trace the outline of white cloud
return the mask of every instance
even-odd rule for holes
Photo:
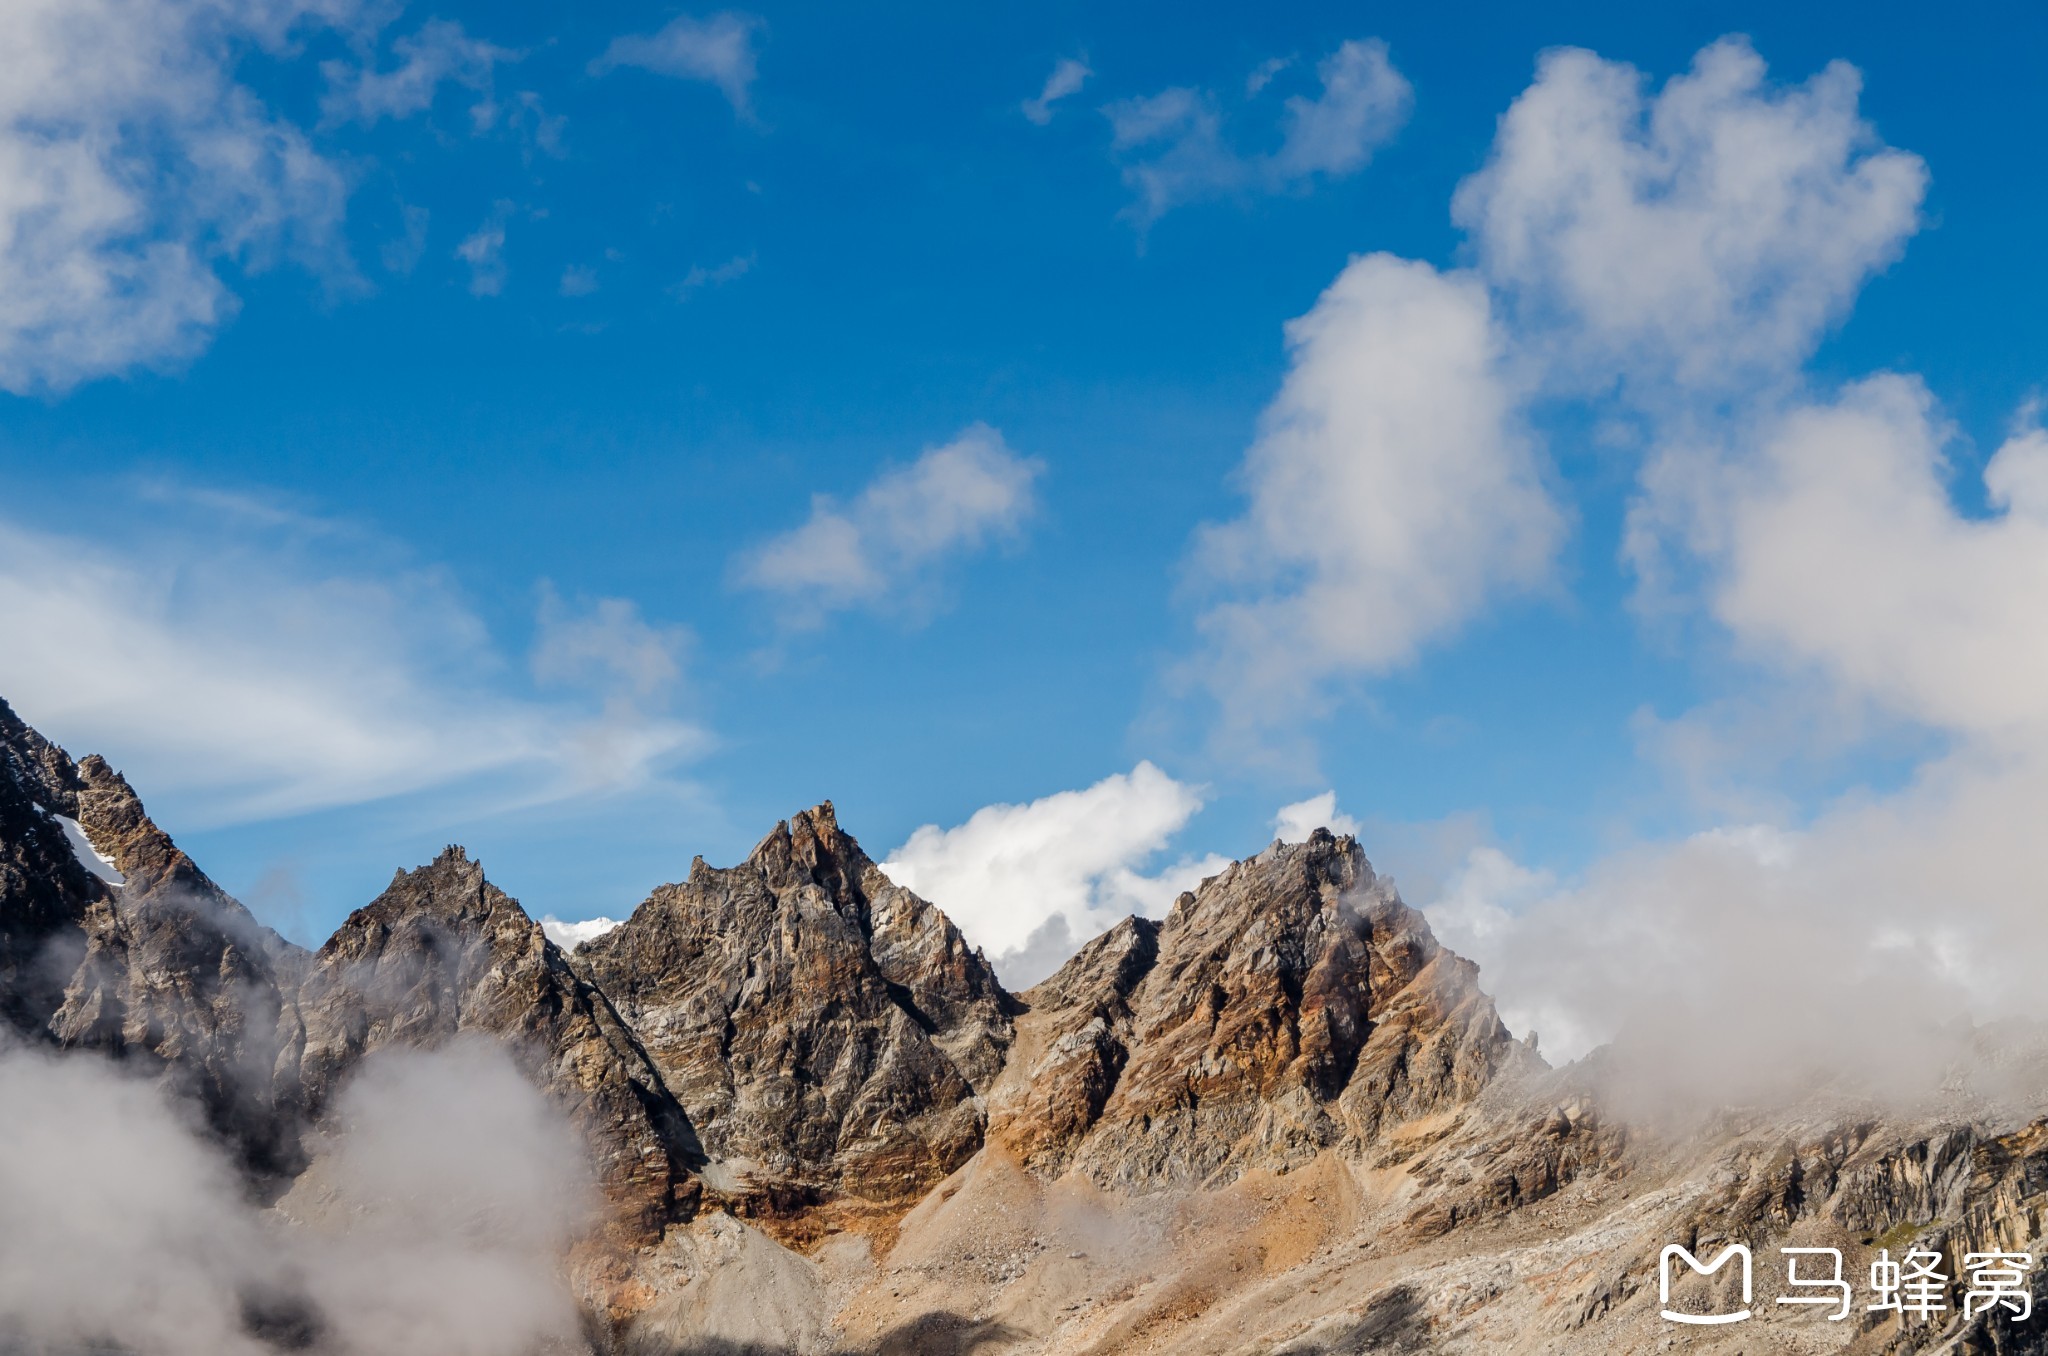
[[[1624,382],[1649,450],[1626,544],[1632,561],[1678,572],[1751,667],[1733,697],[1659,727],[1706,725],[1721,739],[1838,745],[1906,729],[1935,746],[1897,790],[1856,785],[1802,815],[1766,786],[1748,798],[1782,817],[1712,823],[1679,838],[1617,849],[1566,880],[1481,845],[1428,908],[1447,941],[1479,959],[1510,1023],[1541,1030],[1554,1057],[1623,1035],[1621,1063],[1657,1099],[1798,1093],[1830,1073],[1897,1089],[1940,1079],[1958,1054],[1952,1017],[2048,1016],[2036,977],[2048,940],[2038,887],[2048,869],[2048,661],[2038,601],[2048,594],[2048,438],[2025,416],[1984,468],[1985,514],[1956,508],[1948,450],[1954,436],[1918,378],[1882,373],[1817,396],[1799,365],[1915,229],[1927,171],[1917,158],[1883,146],[1857,112],[1858,75],[1839,63],[1798,87],[1772,87],[1746,44],[1722,41],[1650,100],[1636,72],[1577,51],[1552,54],[1504,122],[1491,164],[1458,197],[1482,276],[1508,296],[1500,328],[1528,368],[1580,395]],[[1788,738],[1781,707],[1823,732]]]
[[[1112,152],[1124,162],[1123,180],[1138,195],[1129,215],[1144,227],[1183,203],[1253,190],[1278,193],[1300,189],[1318,176],[1341,177],[1359,170],[1404,125],[1412,104],[1412,88],[1389,61],[1385,42],[1371,39],[1347,41],[1316,67],[1321,89],[1315,98],[1293,96],[1285,102],[1280,147],[1268,155],[1241,154],[1225,140],[1219,102],[1210,91],[1181,87],[1113,103],[1102,109],[1112,127]],[[1276,72],[1262,68],[1247,88],[1254,96]]]
[[[1245,85],[1246,97],[1255,97],[1268,87],[1277,76],[1293,64],[1295,57],[1272,57],[1262,62],[1248,75]]]
[[[787,621],[796,626],[815,625],[831,612],[857,607],[921,608],[928,606],[936,569],[948,560],[980,548],[992,540],[1016,536],[1036,508],[1034,484],[1044,464],[1011,451],[996,430],[977,423],[946,444],[926,451],[913,464],[885,469],[852,503],[842,506],[822,494],[814,498],[810,519],[800,527],[771,539],[739,561],[738,578],[746,586],[783,595],[788,604]]]
[[[1566,518],[1545,489],[1542,458],[1519,421],[1519,392],[1502,372],[1503,342],[1480,279],[1381,254],[1355,260],[1305,316],[1287,327],[1293,365],[1242,470],[1250,501],[1244,518],[1205,530],[1196,541],[1197,565],[1244,596],[1217,603],[1200,620],[1211,647],[1204,672],[1232,724],[1248,728],[1289,721],[1331,680],[1386,672],[1413,659],[1423,645],[1462,626],[1496,593],[1538,588],[1547,581]]]
[[[704,19],[682,14],[654,34],[621,36],[611,43],[604,54],[590,64],[591,74],[602,75],[624,66],[679,78],[703,81],[718,86],[738,116],[749,120],[752,114],[750,89],[757,75],[756,41],[764,23],[756,16],[725,10]]]
[[[698,292],[708,287],[721,287],[746,275],[754,267],[756,256],[751,253],[744,255],[737,255],[718,265],[709,268],[694,264],[683,279],[670,290],[677,301],[687,301]]]
[[[1894,260],[1915,228],[1928,173],[1918,157],[1884,146],[1858,112],[1859,73],[1837,61],[1800,86],[1771,87],[1761,60],[1743,39],[1725,39],[1699,52],[1690,71],[1647,100],[1639,71],[1574,48],[1546,53],[1533,83],[1502,119],[1489,164],[1460,188],[1453,207],[1491,281],[1515,299],[1532,350],[1597,387],[1617,372],[1641,371],[1715,393],[1802,362],[1872,274]]]
[[[581,944],[606,934],[620,925],[620,921],[605,917],[596,917],[585,920],[563,920],[547,914],[540,920],[544,933],[560,947],[571,951]]]
[[[518,59],[518,54],[469,35],[459,23],[436,19],[423,24],[416,33],[396,38],[391,46],[398,63],[387,72],[338,60],[321,63],[329,88],[322,101],[323,117],[331,123],[352,120],[371,124],[383,118],[403,119],[430,109],[442,83],[452,81],[468,88],[479,97],[470,110],[473,123],[481,132],[495,123],[499,112],[491,96],[494,69],[498,64]]]
[[[0,1049],[0,1196],[8,1202],[9,1228],[0,1232],[0,1302],[11,1345],[35,1351],[127,1350],[166,1356],[256,1356],[275,1347],[248,1332],[251,1299],[310,1310],[331,1350],[409,1356],[571,1349],[577,1342],[577,1306],[558,1264],[563,1248],[589,1224],[599,1200],[581,1134],[526,1081],[503,1049],[460,1041],[436,1051],[375,1051],[340,1091],[306,1187],[269,1210],[252,1201],[246,1182],[158,1085],[88,1053],[61,1057],[26,1049]]]
[[[1125,160],[1123,182],[1138,195],[1129,213],[1142,226],[1148,226],[1174,207],[1190,201],[1232,193],[1248,185],[1252,167],[1223,141],[1221,113],[1213,96],[1204,91],[1176,86],[1152,95],[1115,102],[1103,108],[1112,128],[1112,151]]]
[[[939,905],[973,944],[989,952],[1005,982],[1017,987],[1041,980],[1086,941],[1133,913],[1160,917],[1180,893],[1229,864],[1224,858],[1183,859],[1148,876],[1140,871],[1202,807],[1201,794],[1145,761],[1128,773],[1110,776],[1086,789],[1061,792],[1024,804],[988,805],[952,829],[923,825],[881,865],[892,880]]]
[[[1294,185],[1317,175],[1340,177],[1362,168],[1376,149],[1390,140],[1407,120],[1413,101],[1412,87],[1392,66],[1383,40],[1347,41],[1316,67],[1322,91],[1313,99],[1297,95],[1285,101],[1283,144],[1269,162],[1268,175],[1279,184]]]
[[[234,76],[235,55],[250,44],[285,56],[295,29],[356,22],[360,5],[341,0],[16,0],[0,8],[0,46],[8,73],[0,85],[0,387],[13,392],[62,391],[84,380],[190,359],[237,304],[218,271],[226,260],[255,269],[284,253],[320,269],[346,269],[339,231],[348,189],[341,172]]]
[[[460,241],[453,255],[467,265],[470,271],[469,292],[478,297],[496,296],[502,292],[507,276],[504,252],[510,204],[500,202],[474,232]]]
[[[1957,513],[1948,495],[1947,430],[1936,417],[1931,396],[1916,378],[1880,375],[1848,388],[1832,403],[1795,408],[1759,432],[1754,453],[1733,459],[1692,501],[1693,543],[1708,559],[1711,610],[1754,655],[1787,667],[1816,666],[1838,690],[1937,729],[1984,737],[2048,733],[2048,629],[2039,624],[2048,574],[2048,436],[2024,428],[1999,448],[1982,473],[1996,515],[1972,519]]]
[[[435,571],[336,556],[337,544],[287,526],[263,532],[226,515],[202,514],[186,535],[161,525],[175,510],[157,503],[151,532],[97,530],[81,537],[41,532],[0,517],[0,633],[34,640],[0,649],[0,691],[27,719],[60,741],[85,739],[153,793],[181,799],[189,823],[239,822],[438,789],[495,802],[545,801],[639,786],[706,743],[702,730],[669,714],[682,637],[646,626],[627,603],[603,599],[583,610],[544,598],[533,665],[549,693],[531,690],[448,580]]]
[[[1024,116],[1035,125],[1044,126],[1050,123],[1057,102],[1078,92],[1093,73],[1083,60],[1072,58],[1061,58],[1056,63],[1038,96],[1024,101],[1021,107]]]
[[[1331,790],[1310,798],[1284,806],[1276,813],[1273,823],[1276,840],[1286,843],[1304,843],[1316,828],[1326,828],[1338,835],[1358,835],[1362,829],[1359,820],[1336,809],[1336,791]]]

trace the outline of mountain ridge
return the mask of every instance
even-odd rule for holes
[[[563,1265],[586,1312],[592,1353],[1110,1353],[1659,1352],[1674,1334],[1658,1313],[1655,1257],[1664,1243],[1838,1246],[1861,1262],[1877,1245],[1934,1249],[1954,1277],[1969,1250],[2042,1248],[2048,1229],[2048,1117],[1982,1108],[1916,1113],[1852,1102],[1722,1115],[1676,1135],[1630,1124],[1613,1111],[1603,1059],[1553,1070],[1503,1026],[1472,965],[1442,946],[1351,840],[1322,830],[1231,864],[1155,919],[1132,917],[1089,942],[1050,978],[1012,995],[938,907],[889,881],[823,803],[778,824],[743,862],[656,888],[620,927],[567,953],[459,847],[408,871],[309,953],[264,928],[180,851],[103,759],[72,760],[0,704],[0,1018],[18,1041],[145,1065],[185,1099],[266,1193],[304,1173],[332,1094],[375,1051],[492,1038],[583,1135],[606,1202],[601,1220]],[[1909,1328],[1882,1316],[1817,1328],[1774,1308],[1689,1350],[2048,1352],[2048,1293],[2041,1320]]]

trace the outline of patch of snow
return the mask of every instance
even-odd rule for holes
[[[578,921],[566,921],[547,914],[540,922],[547,937],[565,950],[574,950],[576,946],[602,935],[619,926],[619,920],[601,917]]]
[[[110,885],[125,885],[125,878],[111,858],[99,852],[75,819],[60,815],[54,817],[62,828],[79,863],[87,870]]]

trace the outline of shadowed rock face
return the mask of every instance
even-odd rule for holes
[[[687,1110],[714,1162],[713,1183],[734,1194],[763,1196],[782,1209],[845,1195],[882,1203],[911,1201],[964,1162],[981,1144],[984,1125],[979,1097],[1000,1070],[1011,1036],[1006,997],[987,964],[937,909],[887,879],[837,824],[829,802],[779,825],[740,866],[720,871],[697,860],[686,883],[659,887],[625,924],[577,949],[576,965],[613,1000]]]
[[[1024,996],[1036,1059],[1007,1078],[993,1104],[994,1130],[1041,1173],[1076,1170],[1106,1186],[1214,1185],[1254,1168],[1287,1169],[1331,1146],[1372,1140],[1386,1121],[1413,1118],[1473,1097],[1509,1059],[1527,1058],[1477,987],[1475,968],[1439,947],[1422,919],[1376,878],[1355,841],[1319,830],[1303,845],[1276,845],[1183,895],[1162,925],[1134,918],[1093,942],[1051,978]]]
[[[432,1047],[460,1033],[484,1033],[505,1040],[538,1086],[575,1118],[590,1142],[615,1225],[635,1244],[658,1238],[666,1222],[693,1209],[699,1187],[691,1169],[702,1157],[688,1119],[635,1039],[601,994],[573,972],[562,954],[515,901],[485,879],[482,867],[453,846],[429,866],[398,874],[380,898],[353,914],[315,955],[288,1011],[280,1079],[317,1118],[338,1084],[365,1054],[386,1046]]]
[[[150,820],[128,783],[95,755],[77,764],[0,705],[0,1006],[11,1026],[33,1039],[156,1062],[173,1084],[195,1097],[212,1126],[236,1146],[245,1165],[263,1175],[294,1170],[298,1161],[295,1119],[273,1092],[281,975],[289,975],[303,953],[263,926],[217,886]],[[125,883],[112,886],[85,868],[53,815],[74,819],[97,853],[111,859]]]

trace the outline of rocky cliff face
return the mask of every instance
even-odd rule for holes
[[[1012,1036],[1006,998],[988,965],[936,908],[889,881],[838,826],[829,802],[780,825],[737,867],[720,870],[697,859],[686,882],[658,888],[624,925],[579,948],[574,963],[615,1003],[694,1122],[711,1162],[705,1173],[711,1188],[751,1211],[786,1214],[845,1197],[881,1204],[908,1203],[978,1150],[985,1125],[979,1095],[996,1077]]]
[[[95,755],[77,764],[0,705],[0,973],[10,977],[0,1007],[17,1031],[33,1039],[148,1061],[197,1100],[213,1126],[236,1145],[246,1166],[264,1175],[291,1171],[298,1163],[295,1119],[277,1100],[272,1080],[281,998],[279,977],[296,951],[223,892],[152,822],[127,782]]]
[[[1471,966],[1438,946],[1424,922],[1375,877],[1356,841],[1319,831],[1304,844],[1274,846],[1183,895],[1162,925],[1135,917],[1097,940],[1024,998],[1030,1059],[1018,1062],[993,1100],[996,1132],[1040,1172],[1079,1171],[1103,1186],[1126,1188],[1222,1184],[1254,1168],[1287,1170],[1334,1146],[1368,1144],[1390,1120],[1412,1119],[1471,1099],[1506,1065],[1532,1058],[1501,1025]]]
[[[427,867],[397,874],[387,891],[348,919],[315,955],[286,1009],[279,1071],[281,1091],[317,1119],[338,1084],[366,1054],[385,1046],[435,1047],[460,1033],[482,1033],[505,1041],[533,1079],[584,1131],[611,1207],[610,1218],[626,1242],[637,1246],[658,1239],[669,1220],[692,1213],[700,1186],[691,1169],[703,1161],[694,1129],[645,1052],[602,994],[574,973],[559,950],[515,901],[485,879],[482,867],[453,846]]]

